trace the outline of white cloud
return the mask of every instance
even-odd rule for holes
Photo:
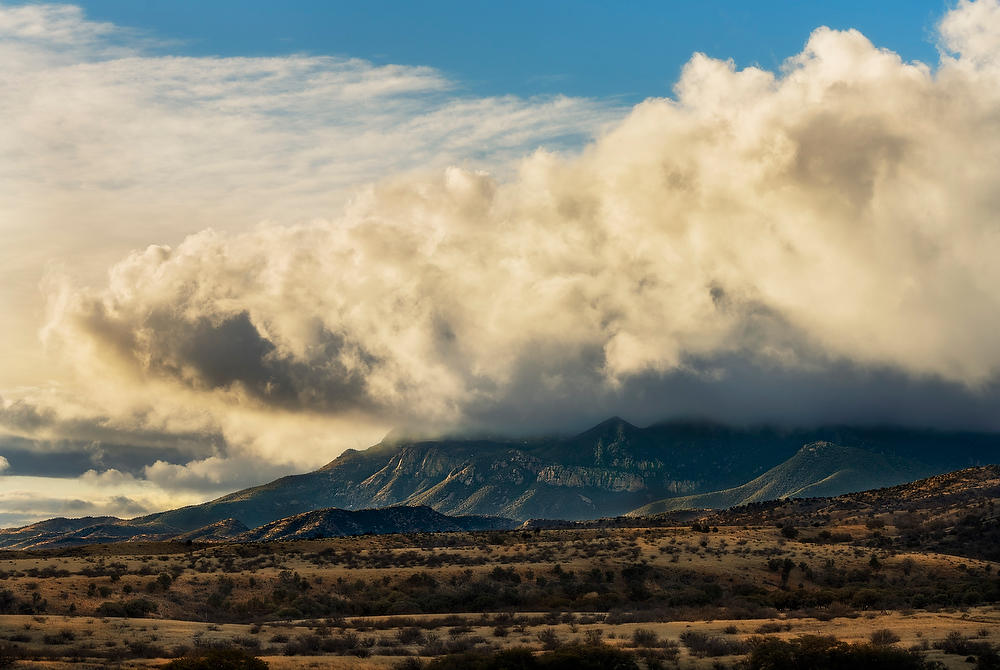
[[[499,166],[545,142],[557,148],[573,146],[622,112],[610,105],[572,98],[475,98],[454,93],[453,83],[431,68],[402,65],[376,66],[363,60],[295,55],[270,58],[197,58],[151,55],[142,39],[110,24],[89,22],[78,7],[59,5],[0,6],[0,166],[0,306],[9,319],[0,335],[5,384],[36,384],[42,370],[59,373],[38,351],[35,335],[40,325],[37,288],[46,266],[56,265],[85,281],[98,281],[112,261],[153,241],[172,244],[201,229],[245,230],[260,222],[302,222],[337,211],[357,185],[390,173],[439,168],[454,162]]]
[[[1,473],[9,469],[10,465],[8,459],[0,455],[0,473]]]
[[[203,500],[205,495],[163,490],[151,483],[113,475],[109,477],[96,474],[83,477],[67,478],[8,476],[4,477],[4,489],[0,493],[0,522],[9,528],[56,516],[76,517],[87,516],[113,516],[128,518],[142,515],[169,506],[195,503]]]
[[[178,490],[220,492],[232,491],[275,479],[286,474],[290,474],[287,467],[270,463],[257,458],[212,456],[205,459],[191,461],[184,465],[171,464],[160,460],[145,468],[144,477],[166,490]]]
[[[812,421],[838,419],[834,409],[864,387],[880,408],[889,402],[865,374],[889,379],[898,414],[917,421],[940,390],[995,411],[1000,310],[996,197],[1000,184],[1000,9],[994,0],[960,4],[942,23],[943,57],[936,71],[878,48],[858,32],[817,29],[801,52],[776,73],[695,55],[684,69],[673,99],[648,99],[576,156],[539,151],[510,167],[507,160],[552,137],[587,135],[616,112],[582,100],[463,99],[434,71],[319,58],[251,59],[92,58],[0,76],[13,95],[0,97],[0,113],[14,120],[0,135],[6,156],[22,156],[18,170],[0,173],[16,222],[6,266],[15,273],[22,254],[50,237],[75,250],[106,243],[116,260],[101,283],[51,274],[45,340],[76,375],[59,393],[11,392],[4,415],[23,434],[75,425],[98,431],[220,435],[223,443],[183,465],[154,462],[144,476],[165,489],[200,491],[328,460],[346,446],[362,446],[391,424],[527,426],[634,404],[648,414],[715,409],[724,388],[730,405],[786,418],[808,404]],[[339,208],[347,185],[395,173],[361,189]],[[51,233],[91,225],[101,232],[60,237]],[[124,255],[123,243],[162,242]],[[250,230],[247,220],[271,219]]]
[[[614,389],[644,375],[686,370],[690,360],[736,355],[768,365],[805,368],[841,360],[974,386],[994,380],[999,369],[996,240],[991,227],[997,188],[998,116],[998,71],[986,60],[945,59],[937,73],[875,47],[860,32],[820,29],[778,75],[696,55],[683,70],[675,100],[648,100],[578,157],[562,158],[541,151],[523,162],[512,180],[452,167],[433,177],[400,177],[362,192],[336,219],[236,234],[204,231],[175,247],[150,247],[116,264],[106,290],[65,289],[50,329],[66,345],[102,357],[106,366],[240,405],[337,414],[351,412],[398,421],[461,422],[473,405],[524,403],[514,381],[525,373],[558,397],[582,383]],[[1000,19],[971,39],[946,33],[954,49],[974,41],[976,55],[1000,41]],[[979,4],[960,7],[956,12],[981,12]],[[961,24],[953,13],[944,26]]]

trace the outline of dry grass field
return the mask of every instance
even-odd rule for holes
[[[920,649],[949,668],[971,668],[966,655],[944,652],[945,638],[1000,645],[999,566],[989,561],[928,552],[879,548],[866,524],[841,523],[832,542],[817,542],[772,526],[606,528],[354,537],[254,545],[120,544],[0,555],[0,612],[0,640],[16,667],[149,667],[200,648],[238,647],[264,659],[274,668],[392,668],[405,659],[521,647],[542,650],[575,644],[601,644],[647,653],[651,667],[711,668],[731,667],[747,654],[747,639],[765,635],[788,639],[807,634],[833,635],[847,642],[867,642],[875,631],[891,630],[890,643],[897,647]],[[894,530],[880,525],[880,535]]]

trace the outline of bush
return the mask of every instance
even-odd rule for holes
[[[858,670],[871,668],[881,670],[928,670],[934,666],[927,664],[919,653],[890,647],[878,647],[868,644],[849,645],[831,636],[806,635],[787,642],[773,637],[756,640],[747,660],[747,670],[814,670],[820,668],[824,670]]]
[[[682,643],[690,650],[693,655],[700,657],[712,657],[743,654],[747,653],[749,646],[747,642],[722,638],[695,631],[685,631],[680,637]]]
[[[765,622],[754,631],[759,634],[768,634],[791,630],[791,624],[776,622]]]
[[[423,633],[419,628],[413,627],[408,627],[397,630],[396,637],[400,643],[405,645],[416,644],[422,644],[426,641]]]
[[[43,643],[47,645],[58,645],[67,644],[75,640],[75,634],[73,631],[64,629],[57,633],[47,634],[43,635]]]
[[[268,663],[245,651],[238,649],[207,649],[172,661],[162,666],[163,670],[265,670],[269,667]]]
[[[537,638],[545,650],[554,650],[558,648],[560,644],[560,640],[557,634],[552,629],[545,629],[537,634]]]
[[[933,644],[934,648],[942,650],[945,654],[952,654],[966,656],[984,656],[989,654],[994,651],[992,646],[988,642],[971,640],[966,638],[959,631],[952,631],[947,635],[945,639],[938,641]]]
[[[871,633],[870,638],[870,642],[873,646],[880,647],[889,646],[900,641],[900,637],[894,632],[888,629],[880,629]]]
[[[492,654],[464,654],[440,657],[424,666],[425,670],[639,670],[634,655],[612,647],[568,646],[560,649],[536,656],[528,649],[511,649]],[[416,668],[411,662],[406,669]]]
[[[97,609],[97,616],[104,617],[128,617],[135,618],[142,617],[157,610],[157,604],[144,598],[138,598],[130,600],[119,602],[108,601],[101,603]]]
[[[13,645],[0,642],[0,668],[7,668],[13,666],[22,655],[21,649],[18,645]]]
[[[653,631],[648,629],[638,628],[633,633],[632,639],[634,647],[655,647],[659,645],[660,641],[658,635]]]

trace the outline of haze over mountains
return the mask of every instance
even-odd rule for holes
[[[639,428],[615,417],[575,436],[532,439],[416,440],[389,438],[365,451],[350,450],[317,471],[282,478],[207,502],[124,521],[113,517],[74,520],[58,519],[0,533],[0,547],[55,546],[136,539],[256,540],[372,532],[414,532],[501,527],[532,518],[576,520],[694,508],[726,508],[751,502],[792,497],[820,497],[890,486],[962,468],[995,462],[1000,454],[1000,435],[891,428],[832,427],[790,430],[767,427],[738,428],[706,422],[676,421]]]

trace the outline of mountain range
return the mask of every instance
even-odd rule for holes
[[[1000,435],[881,427],[827,427],[791,430],[765,426],[736,427],[701,421],[672,421],[641,428],[615,417],[575,436],[526,439],[409,439],[392,436],[365,450],[348,450],[320,469],[242,490],[208,502],[126,520],[111,517],[76,520],[58,519],[0,532],[0,548],[30,546],[33,534],[51,545],[61,534],[67,543],[174,538],[197,540],[273,539],[301,533],[349,534],[359,532],[407,532],[421,528],[455,529],[461,522],[423,519],[427,524],[346,520],[343,511],[382,508],[424,508],[452,518],[473,516],[481,526],[489,524],[483,517],[522,521],[533,518],[578,520],[688,508],[721,508],[775,498],[825,496],[889,486],[963,468],[996,462],[1000,456]],[[308,516],[319,509],[326,515]]]
[[[928,468],[922,464],[897,456],[883,454],[821,441],[805,445],[791,458],[741,486],[700,494],[668,498],[648,504],[630,512],[629,516],[641,516],[684,509],[723,509],[760,501],[794,498],[828,497],[850,492],[881,488],[894,483],[912,481],[927,474]]]
[[[505,530],[517,526],[514,520],[495,517],[465,516],[448,516],[423,506],[397,506],[388,508],[351,511],[333,508],[315,510],[288,517],[251,529],[236,519],[228,518],[191,531],[179,533],[177,528],[154,522],[118,519],[114,517],[90,517],[78,519],[56,518],[14,529],[0,530],[0,548],[12,550],[64,548],[92,544],[128,541],[215,542],[258,542],[296,540],[371,534],[456,532],[461,531]]]

